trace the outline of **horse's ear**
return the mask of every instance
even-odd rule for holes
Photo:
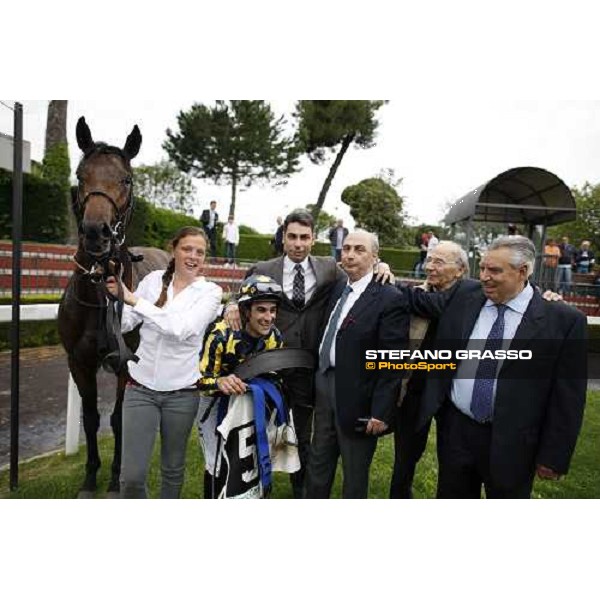
[[[94,142],[89,128],[83,116],[79,118],[76,127],[76,137],[79,148],[84,152],[84,154],[88,151],[94,146]]]
[[[142,139],[141,133],[137,125],[135,125],[132,131],[127,138],[125,145],[123,149],[124,153],[130,160],[134,158],[138,153],[141,147]]]

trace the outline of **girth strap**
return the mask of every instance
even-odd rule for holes
[[[236,367],[233,373],[241,379],[246,380],[270,372],[276,372],[283,369],[298,368],[315,369],[315,361],[314,354],[307,350],[292,348],[281,348],[265,351],[250,357]]]

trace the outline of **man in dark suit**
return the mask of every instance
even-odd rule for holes
[[[277,314],[276,325],[282,334],[285,347],[313,350],[316,359],[324,324],[325,313],[333,290],[337,282],[346,280],[346,276],[331,257],[311,256],[311,249],[315,242],[314,231],[314,222],[311,214],[304,210],[298,210],[288,214],[283,224],[284,256],[258,262],[245,275],[258,274],[270,276],[282,286],[284,295]],[[299,445],[298,450],[302,468],[291,476],[293,491],[296,498],[304,497],[303,488],[312,430],[314,399],[314,377],[303,370],[285,371],[286,398],[293,410],[293,416]],[[240,327],[239,314],[236,304],[231,304],[226,307],[225,317],[229,325],[235,329]],[[389,266],[380,262],[378,273],[389,276]]]
[[[399,376],[365,370],[365,349],[400,349],[406,346],[408,340],[409,318],[407,306],[401,294],[396,288],[378,283],[373,279],[373,265],[377,262],[378,244],[374,235],[363,231],[357,231],[347,236],[342,249],[342,266],[348,279],[337,284],[327,310],[327,323],[319,349],[319,369],[316,375],[316,400],[314,430],[307,472],[306,494],[308,498],[329,498],[339,456],[343,457],[343,498],[366,498],[368,494],[369,472],[377,441],[377,436],[385,432],[392,421],[395,402],[402,381]]]
[[[283,241],[283,229],[284,229],[282,216],[277,216],[277,228],[275,233],[273,237],[270,241],[270,243],[273,247],[273,253],[275,257],[281,256],[284,250]]]
[[[210,208],[203,210],[200,221],[205,232],[209,240],[210,246],[210,252],[212,257],[215,257],[217,253],[216,248],[216,230],[218,219],[218,214],[216,211],[217,201],[210,201]]]
[[[341,252],[344,241],[349,232],[347,228],[343,226],[343,219],[338,219],[336,224],[329,229],[328,236],[330,241],[332,257],[338,262],[341,260]]]
[[[438,445],[439,476],[438,481],[438,498],[480,498],[482,485],[488,498],[526,498],[530,496],[535,475],[543,479],[557,479],[567,472],[582,422],[585,400],[587,374],[586,361],[586,320],[583,314],[561,302],[545,302],[528,281],[535,261],[535,246],[524,236],[503,236],[490,245],[480,264],[480,283],[466,280],[457,284],[439,319],[436,338],[437,347],[452,346],[455,351],[477,348],[494,352],[500,349],[532,350],[533,360],[514,359],[496,360],[461,360],[457,371],[441,371],[442,375],[427,379],[419,420],[421,427],[436,413],[439,430]]]

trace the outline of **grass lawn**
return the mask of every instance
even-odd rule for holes
[[[598,443],[600,436],[600,392],[589,392],[583,428],[578,443],[568,476],[559,482],[535,482],[533,498],[600,498],[600,455]],[[82,445],[77,455],[66,457],[62,453],[21,464],[19,471],[19,490],[13,493],[9,491],[9,470],[0,473],[0,498],[75,498],[83,478],[85,458],[85,449]],[[393,443],[390,435],[379,441],[371,474],[370,498],[387,498],[393,462]],[[415,498],[434,498],[437,472],[435,453],[435,434],[432,428],[426,453],[418,467],[414,488]],[[196,434],[194,430],[189,440],[185,483],[183,490],[183,498],[201,498],[203,463]],[[111,436],[100,439],[100,447],[103,465],[99,475],[99,491],[96,497],[103,497],[107,486],[112,450]],[[288,475],[275,473],[273,498],[292,498]],[[151,495],[157,497],[160,477],[158,459],[159,453],[156,447],[149,479]],[[332,497],[339,498],[341,493],[341,477],[339,468]]]

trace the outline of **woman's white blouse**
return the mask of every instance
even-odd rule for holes
[[[172,281],[167,291],[167,300],[163,308],[154,306],[162,289],[162,278],[164,271],[152,271],[143,279],[134,293],[138,300],[134,307],[126,305],[123,312],[122,331],[127,333],[141,323],[140,334],[140,344],[136,352],[140,362],[129,361],[128,366],[131,376],[142,385],[157,391],[172,391],[194,386],[199,377],[199,356],[206,328],[217,316],[220,306],[222,294],[221,287],[200,277],[174,297]]]

